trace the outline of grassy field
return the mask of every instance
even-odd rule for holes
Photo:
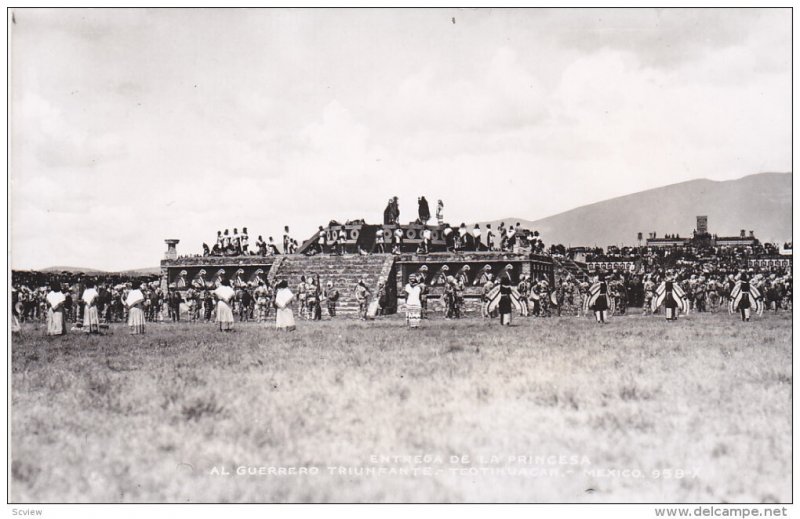
[[[301,322],[294,333],[279,333],[270,327],[248,324],[227,335],[208,325],[149,324],[146,336],[129,336],[124,326],[114,326],[107,336],[91,337],[76,333],[50,340],[41,326],[27,324],[12,342],[11,445],[11,502],[671,502],[785,502],[791,500],[791,314],[767,315],[746,325],[725,314],[703,314],[668,323],[658,317],[619,317],[603,327],[583,318],[517,319],[511,328],[499,328],[496,320],[426,321],[421,330],[408,330],[398,316],[370,323],[349,320],[315,323]],[[316,467],[316,474],[269,474],[270,467]],[[267,474],[236,474],[240,466]]]

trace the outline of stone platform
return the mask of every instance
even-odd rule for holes
[[[443,252],[424,255],[416,254],[400,254],[396,259],[398,306],[404,303],[404,288],[411,274],[420,274],[422,265],[428,266],[425,282],[429,287],[429,306],[437,310],[443,306],[442,297],[444,293],[444,287],[441,281],[444,266],[447,265],[447,274],[455,276],[465,265],[469,266],[468,283],[464,291],[465,303],[468,311],[475,311],[479,308],[482,288],[479,284],[480,277],[485,267],[489,266],[495,280],[510,264],[512,284],[518,283],[522,275],[538,279],[544,279],[552,284],[554,279],[554,263],[549,256],[522,253],[500,252],[474,252],[459,253]]]
[[[423,264],[428,267],[425,283],[430,287],[429,301],[434,309],[444,290],[440,275],[446,264],[449,275],[454,275],[465,265],[469,265],[468,282],[465,293],[468,309],[479,304],[481,288],[477,283],[484,268],[488,265],[495,278],[509,265],[513,284],[517,283],[522,275],[553,282],[556,263],[548,256],[520,253],[498,252],[435,252],[424,255],[411,253],[397,254],[372,254],[368,255],[350,254],[339,255],[321,254],[308,256],[300,254],[268,256],[236,256],[228,257],[206,256],[178,257],[161,261],[162,285],[163,289],[178,290],[186,289],[202,280],[207,285],[221,278],[229,279],[233,285],[256,284],[261,278],[273,285],[280,280],[286,280],[295,293],[301,276],[318,278],[323,285],[331,280],[340,293],[339,312],[343,315],[355,315],[359,309],[354,296],[354,289],[358,279],[364,279],[373,296],[377,294],[379,280],[386,282],[389,305],[386,312],[392,313],[404,303],[404,288],[410,274],[419,273]]]

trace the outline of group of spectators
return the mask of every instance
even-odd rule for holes
[[[768,308],[776,311],[782,308],[791,308],[792,280],[790,259],[780,256],[778,247],[773,243],[757,243],[746,246],[688,246],[665,248],[641,247],[609,247],[605,250],[598,248],[585,250],[588,264],[604,263],[611,266],[616,262],[628,264],[627,268],[600,269],[610,271],[606,279],[619,313],[624,313],[626,306],[643,306],[643,312],[647,314],[654,291],[670,271],[686,294],[691,310],[697,312],[716,311],[727,304],[731,289],[742,274],[747,274],[751,285],[758,289]],[[555,257],[569,256],[570,252],[560,245],[550,247],[550,253]],[[791,243],[785,243],[783,249],[791,249]]]
[[[767,311],[791,310],[793,285],[791,267],[779,266],[742,268],[736,259],[742,251],[734,249],[716,250],[713,258],[700,261],[684,257],[667,265],[658,253],[645,251],[634,266],[586,273],[561,270],[552,281],[543,276],[513,276],[510,264],[496,277],[489,266],[472,273],[468,264],[453,273],[445,265],[433,274],[424,265],[413,275],[419,287],[422,319],[428,316],[428,298],[433,297],[441,301],[443,317],[450,319],[462,318],[466,314],[465,295],[469,286],[479,288],[483,317],[492,317],[487,310],[489,295],[504,276],[512,279],[521,299],[523,316],[547,317],[584,314],[584,303],[591,286],[600,274],[605,278],[616,315],[624,315],[632,307],[640,308],[643,315],[651,314],[651,303],[661,282],[669,278],[680,285],[686,295],[691,313],[726,311],[733,287],[744,274],[764,301]],[[213,322],[216,318],[215,284],[191,285],[180,291],[173,286],[164,291],[156,276],[125,277],[120,275],[88,276],[79,274],[15,271],[12,275],[12,311],[18,322],[44,322],[47,316],[47,296],[52,286],[59,287],[64,296],[63,311],[65,322],[81,323],[85,310],[82,295],[87,286],[94,287],[98,293],[96,304],[101,324],[127,322],[129,310],[125,303],[132,289],[140,289],[144,297],[141,307],[147,322],[171,321]],[[324,314],[334,319],[342,290],[352,291],[359,308],[359,317],[367,320],[370,307],[373,315],[381,315],[394,306],[386,280],[380,279],[375,294],[363,278],[351,287],[335,287],[332,281],[322,282],[318,276],[304,276],[294,289],[300,318],[320,321]],[[255,282],[234,284],[235,296],[230,303],[234,314],[241,321],[263,322],[270,318],[276,292],[267,280]]]
[[[488,223],[483,228],[477,223],[470,229],[464,222],[459,227],[444,224],[444,205],[442,200],[438,200],[435,214],[438,227],[444,226],[442,231],[449,252],[476,251],[492,251],[545,253],[545,247],[537,231],[522,228],[519,222],[514,226],[502,222],[494,228]],[[289,227],[285,225],[281,248],[271,235],[265,241],[260,234],[252,247],[247,228],[243,226],[241,234],[238,229],[218,231],[213,248],[203,242],[203,256],[230,256],[253,255],[265,256],[298,253],[300,243],[289,235]],[[404,238],[403,230],[399,228],[400,222],[399,200],[396,196],[389,199],[384,212],[384,226],[399,226],[388,235],[378,231],[370,251],[368,243],[363,250],[359,244],[359,254],[401,252]],[[345,253],[344,243],[348,238],[344,229],[329,234],[323,226],[319,226],[310,246],[304,251],[308,255],[326,253],[341,255]],[[418,198],[418,218],[411,223],[424,226],[417,253],[427,253],[431,251],[433,236],[430,207],[424,195]],[[330,228],[341,224],[331,221]],[[364,223],[362,219],[354,222]]]
[[[285,225],[282,243],[282,253],[272,235],[266,241],[259,234],[251,250],[250,239],[247,228],[243,226],[241,234],[235,227],[232,233],[227,229],[218,232],[214,245],[210,249],[207,243],[203,243],[203,256],[231,256],[254,255],[266,256],[282,254],[294,254],[299,247],[299,243],[289,235],[289,227]]]
[[[448,251],[456,252],[471,251],[495,251],[525,253],[542,253],[544,249],[544,244],[538,231],[523,228],[519,222],[514,225],[505,226],[505,222],[501,222],[494,230],[491,224],[485,224],[485,229],[482,230],[479,224],[475,224],[471,230],[463,222],[457,229],[451,226],[444,227],[443,233]]]
[[[445,225],[442,234],[448,252],[492,251],[545,254],[545,246],[538,233],[521,227],[519,222],[514,227],[501,222],[496,228],[492,228],[492,224],[485,224],[485,230],[478,223],[470,230],[464,222],[458,227]],[[344,255],[344,245],[348,233],[343,229],[333,233],[330,240],[324,228],[319,226],[313,245],[306,254],[316,254],[329,253],[333,255]],[[374,244],[369,252],[359,249],[359,254],[378,253],[389,253],[398,254],[402,253],[405,233],[402,228],[398,227],[387,235],[380,230],[376,232]],[[426,225],[421,232],[421,240],[415,252],[425,254],[432,252],[433,230]]]
[[[88,284],[98,291],[96,304],[101,324],[127,322],[129,310],[125,303],[131,290],[140,289],[143,295],[142,309],[147,322],[179,321],[184,320],[209,322],[215,320],[215,299],[213,295],[214,286],[191,287],[183,291],[173,289],[163,290],[156,276],[141,278],[125,278],[118,276],[102,276],[98,277],[67,273],[51,275],[40,273],[14,272],[12,284],[12,313],[19,322],[45,322],[47,315],[47,294],[56,285],[65,297],[63,308],[65,322],[80,325],[83,321],[85,306],[82,295]],[[241,320],[263,320],[269,316],[269,304],[257,305],[259,299],[269,302],[274,292],[266,285],[259,287],[238,288],[236,293],[235,310]]]
[[[146,286],[145,314],[148,320],[157,320],[158,303],[164,296],[159,286],[158,276],[126,276],[114,274],[109,275],[91,276],[66,272],[58,273],[47,273],[32,271],[13,271],[12,276],[12,314],[20,322],[45,322],[47,315],[47,294],[54,287],[58,287],[64,296],[63,311],[65,321],[77,323],[83,321],[84,303],[81,296],[89,283],[98,291],[97,304],[99,316],[104,323],[125,322],[128,317],[128,310],[124,304],[130,289]]]
[[[757,242],[751,245],[736,246],[691,245],[661,248],[644,246],[632,247],[625,247],[609,246],[605,250],[599,247],[566,249],[563,245],[551,245],[549,252],[555,255],[565,255],[574,257],[576,250],[585,253],[587,262],[623,261],[642,262],[647,266],[660,265],[672,265],[680,261],[702,264],[706,263],[721,268],[737,268],[749,260],[768,259],[780,258],[780,250],[776,244]],[[791,243],[784,243],[784,250],[791,250]]]

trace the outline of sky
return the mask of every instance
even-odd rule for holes
[[[165,251],[164,238],[179,238],[178,254],[201,253],[203,241],[213,245],[217,230],[247,227],[251,236],[281,237],[284,224],[300,242],[331,220],[363,219],[380,224],[388,197],[399,196],[401,222],[415,219],[418,196],[445,201],[445,220],[458,223],[512,217],[534,220],[609,198],[695,178],[730,180],[754,173],[791,171],[791,9],[715,9],[446,9],[390,10],[34,9],[14,9],[10,40],[10,153],[9,184],[12,269],[33,269],[57,265],[116,270],[157,266]]]

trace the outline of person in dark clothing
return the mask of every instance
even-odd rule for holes
[[[212,313],[214,309],[214,303],[211,291],[205,290],[203,295],[204,315],[205,321],[210,322],[212,319]]]
[[[664,304],[666,312],[666,321],[673,321],[677,320],[679,304],[675,294],[675,283],[672,277],[670,275],[664,283],[665,289],[665,297]]]
[[[252,301],[252,297],[247,289],[242,290],[239,309],[240,321],[247,321],[249,318],[249,314]]]
[[[384,211],[384,225],[393,225],[393,199],[390,198]]]
[[[589,289],[589,295],[587,299],[587,306],[594,312],[597,323],[606,323],[607,314],[610,307],[608,293],[608,286],[605,280],[605,275],[601,273],[598,277],[598,281]]]
[[[74,320],[73,311],[73,301],[71,293],[69,290],[65,290],[65,301],[63,306],[64,312],[65,322],[70,322]]]
[[[104,319],[105,322],[110,322],[111,320],[112,296],[111,292],[106,286],[102,286],[99,290],[98,303],[98,308],[100,316]]]
[[[749,322],[752,304],[751,305],[750,292],[750,287],[749,276],[745,273],[741,275],[739,287],[740,287],[740,297],[737,297],[738,301],[735,310],[739,311],[741,315],[741,320],[744,322]]]
[[[774,280],[770,282],[766,291],[766,297],[770,307],[776,314],[781,306],[781,301],[783,297],[781,286]]]
[[[397,196],[394,196],[391,201],[392,215],[392,224],[399,224],[399,201]]]
[[[427,201],[423,195],[418,200],[418,215],[420,220],[423,224],[427,224],[431,217],[429,206]]]
[[[500,288],[500,298],[498,306],[498,310],[500,315],[500,324],[510,326],[512,319],[511,282],[509,278],[505,277],[501,279]]]
[[[180,321],[180,305],[182,301],[182,297],[180,293],[176,290],[171,293],[169,298],[171,313],[172,311],[172,321]]]

